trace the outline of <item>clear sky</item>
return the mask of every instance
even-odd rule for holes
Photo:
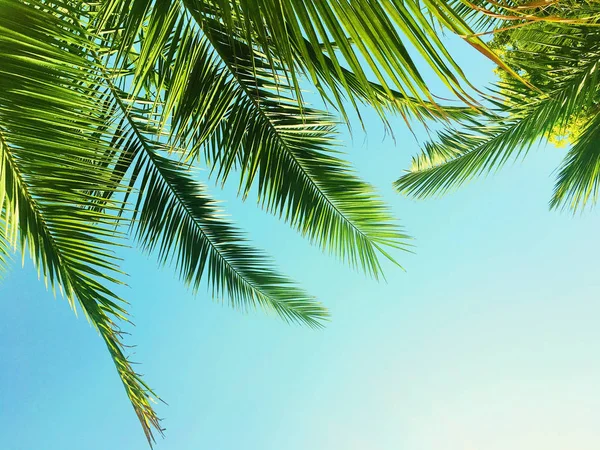
[[[597,450],[600,446],[600,361],[600,314],[598,265],[600,213],[596,211],[577,216],[548,210],[554,171],[566,150],[547,147],[532,151],[527,159],[441,199],[417,202],[394,194],[391,185],[419,148],[400,119],[395,119],[396,144],[384,135],[376,116],[366,114],[367,137],[355,125],[353,138],[343,131],[343,144],[363,176],[378,187],[415,241],[415,254],[397,254],[407,273],[386,265],[387,283],[378,283],[352,271],[309,244],[283,223],[257,209],[251,201],[243,205],[229,193],[220,194],[234,220],[277,260],[280,267],[328,305],[334,318],[326,329],[318,331],[289,325],[259,311],[243,314],[216,303],[203,291],[194,298],[176,279],[173,272],[133,249],[122,253],[130,287],[120,292],[129,300],[136,325],[128,342],[137,345],[134,357],[147,381],[168,404],[157,407],[167,434],[155,447],[160,450],[481,450]],[[0,450],[144,450],[148,446],[102,341],[83,317],[75,318],[66,301],[48,294],[29,263],[23,269],[17,265],[0,285]],[[479,86],[492,79],[492,65],[470,52],[460,51],[461,64]]]

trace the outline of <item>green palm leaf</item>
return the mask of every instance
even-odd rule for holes
[[[59,288],[74,309],[76,302],[104,340],[128,395],[149,440],[152,426],[160,431],[158,419],[151,405],[153,393],[134,370],[125,354],[118,323],[128,321],[124,302],[110,289],[111,285],[120,284],[116,277],[120,274],[112,249],[118,243],[114,216],[86,208],[92,200],[86,192],[99,187],[109,189],[112,170],[90,170],[89,162],[99,160],[106,152],[107,143],[97,137],[98,113],[102,106],[96,93],[87,87],[95,84],[95,69],[85,57],[85,49],[90,42],[78,36],[83,30],[62,17],[70,4],[57,6],[36,2],[25,3],[2,0],[0,4],[0,162],[0,198],[4,199],[0,208],[10,236],[18,234],[20,252],[28,252],[47,284]]]
[[[185,175],[185,170],[180,164],[149,151],[146,164],[143,170],[139,220],[136,232],[139,241],[148,249],[158,248],[161,261],[174,261],[183,279],[196,290],[205,271],[215,296],[227,294],[233,307],[244,308],[258,306],[273,310],[286,320],[304,323],[313,327],[319,327],[328,314],[324,308],[285,277],[279,274],[263,253],[245,244],[245,238],[241,232],[222,219],[214,201],[208,197],[201,186],[190,177]]]
[[[213,30],[206,34],[232,75],[232,82],[236,83],[235,99],[219,130],[218,139],[208,140],[205,147],[206,157],[211,163],[218,179],[225,181],[236,166],[241,171],[240,190],[245,198],[257,182],[259,200],[267,210],[277,213],[311,240],[349,262],[376,276],[380,273],[377,251],[386,255],[385,247],[403,248],[406,237],[395,223],[384,204],[378,199],[370,186],[357,178],[347,163],[337,157],[334,148],[334,121],[326,114],[308,107],[300,108],[293,97],[286,97],[283,93],[292,89],[282,81],[283,75],[274,75],[263,59],[255,57],[252,51],[239,42],[232,45],[228,37]]]
[[[517,32],[516,42],[527,42],[527,48],[511,52],[511,64],[538,75],[535,80],[541,90],[534,92],[509,79],[499,84],[498,94],[504,96],[504,102],[494,102],[495,110],[477,120],[471,118],[463,120],[460,127],[439,132],[437,141],[427,143],[421,153],[414,158],[410,171],[395,182],[395,187],[404,194],[420,198],[444,193],[478,176],[498,169],[508,161],[525,154],[532,145],[561,131],[576,117],[596,106],[600,49],[598,35],[590,32],[588,27],[557,24],[541,24]],[[592,120],[580,142],[568,155],[551,204],[554,208],[564,201],[573,200],[572,207],[581,206],[589,196],[589,190],[596,182],[593,178],[583,179],[584,174],[595,177],[590,146],[593,141],[588,137],[595,133],[596,122]]]
[[[475,48],[509,71],[482,40],[474,34],[462,16],[467,15],[463,3],[453,2],[409,0],[349,1],[324,2],[288,0],[217,0],[213,1],[189,0],[177,0],[157,2],[150,0],[110,0],[102,4],[97,23],[102,30],[119,30],[113,40],[119,42],[119,54],[123,57],[137,39],[137,33],[150,15],[176,7],[185,9],[194,16],[200,28],[213,27],[216,22],[227,36],[232,36],[261,53],[272,68],[279,66],[283,68],[287,82],[292,86],[296,97],[301,100],[302,80],[306,77],[345,117],[346,99],[355,107],[364,100],[385,120],[389,110],[381,104],[382,99],[404,99],[400,104],[421,119],[424,110],[434,114],[442,113],[407,47],[413,47],[417,53],[441,79],[452,93],[473,105],[477,104],[469,93],[469,84],[461,69],[444,46],[436,26],[440,25],[461,36]],[[165,28],[159,26],[157,34],[164,34]],[[377,83],[368,80],[371,71]],[[169,19],[160,23],[168,29]],[[158,51],[153,49],[145,55]]]
[[[421,101],[434,102],[431,93],[407,48],[408,42],[451,91],[465,100],[472,101],[465,88],[468,84],[462,71],[445,48],[432,24],[431,18],[435,17],[448,28],[465,36],[471,34],[467,25],[446,2],[432,1],[427,2],[386,0],[374,1],[335,1],[329,2],[288,0],[284,1],[266,0],[217,0],[213,2],[186,0],[186,4],[204,30],[203,21],[218,21],[224,25],[227,35],[237,36],[249,46],[258,48],[273,63],[277,60],[285,69],[289,80],[300,98],[299,76],[304,73],[318,86],[320,81],[324,88],[320,91],[330,90],[338,107],[343,110],[342,97],[347,94],[354,104],[354,94],[344,79],[341,67],[346,67],[353,73],[374,106],[381,115],[385,112],[377,106],[377,93],[368,80],[366,67],[391,99],[393,88],[406,97],[413,97]],[[310,54],[318,48],[329,58],[335,70],[320,74],[319,66],[325,62],[318,53],[316,61]],[[471,36],[468,40],[492,58],[493,54],[479,38]]]
[[[148,116],[148,110],[132,101],[126,107],[122,92],[110,83],[113,98],[120,106],[126,125],[119,128],[124,137],[122,153],[128,159],[121,170],[129,171],[129,184],[140,188],[135,194],[137,198],[131,223],[137,240],[146,251],[156,251],[161,262],[175,264],[182,279],[196,291],[205,275],[215,296],[226,295],[234,307],[260,306],[273,310],[286,320],[304,323],[317,328],[327,316],[326,310],[287,278],[279,274],[269,259],[261,252],[245,244],[245,239],[242,233],[223,219],[214,201],[208,197],[205,190],[189,173],[189,168],[167,157],[169,146],[155,139],[158,133]]]
[[[588,123],[584,131],[567,154],[559,172],[553,195],[550,202],[551,207],[567,206],[574,211],[584,207],[588,204],[596,205],[600,183],[600,116],[596,116],[593,120]]]

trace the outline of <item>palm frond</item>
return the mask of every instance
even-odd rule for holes
[[[159,258],[163,261],[175,261],[183,279],[196,290],[205,271],[207,275],[207,282],[212,288],[214,296],[227,295],[233,307],[242,308],[260,306],[274,311],[287,321],[299,322],[314,327],[320,327],[329,314],[322,306],[277,271],[266,255],[246,244],[244,235],[220,217],[221,213],[214,201],[207,196],[204,188],[187,175],[182,165],[149,151],[147,164],[143,169],[139,222],[136,233],[140,242],[148,249],[158,248]]]
[[[388,97],[393,98],[393,88],[404,96],[435,104],[431,93],[409,50],[410,45],[420,59],[425,62],[453,94],[472,105],[477,105],[468,92],[469,84],[467,78],[446,48],[432,22],[433,17],[445,28],[462,37],[476,49],[502,66],[504,65],[480,38],[476,36],[458,12],[445,1],[397,0],[359,0],[331,1],[219,0],[212,2],[184,0],[188,8],[201,16],[201,20],[217,20],[226,28],[226,34],[235,36],[267,56],[271,62],[276,61],[289,73],[288,79],[301,99],[297,82],[301,74],[307,74],[314,84],[318,79],[332,93],[336,104],[343,110],[342,98],[345,94],[355,104],[354,94],[347,83],[338,84],[337,78],[343,80],[342,68],[347,67],[361,85],[363,92],[368,93],[370,103],[381,115],[385,112],[377,106],[377,94],[369,80],[368,72],[371,72]],[[324,64],[321,55],[329,57],[335,70],[320,76],[318,66]],[[311,50],[322,49],[317,55],[318,59],[311,58]]]
[[[370,186],[356,177],[348,164],[336,156],[334,140],[334,120],[326,114],[305,106],[301,108],[290,94],[293,88],[285,83],[285,77],[279,69],[275,74],[265,60],[242,42],[233,40],[216,26],[209,28],[205,21],[203,32],[228,70],[234,98],[214,137],[207,140],[204,146],[204,154],[218,180],[226,181],[234,169],[241,171],[240,190],[245,198],[256,184],[259,201],[269,211],[278,214],[312,241],[350,263],[376,276],[380,271],[377,253],[387,254],[385,247],[404,248],[406,237]],[[218,65],[214,69],[221,71]]]
[[[262,54],[272,68],[282,67],[286,75],[286,82],[293,88],[296,99],[301,100],[302,81],[305,76],[316,86],[320,93],[345,115],[346,99],[354,106],[366,99],[385,121],[389,111],[381,107],[381,99],[404,98],[403,106],[420,118],[423,110],[439,113],[439,108],[411,53],[410,47],[439,77],[451,92],[472,106],[478,105],[469,93],[471,88],[466,76],[445,47],[433,23],[432,17],[445,28],[461,36],[475,48],[506,69],[510,70],[479,37],[475,36],[468,24],[463,20],[459,5],[439,1],[351,0],[330,2],[285,0],[219,0],[208,2],[196,0],[175,0],[156,2],[152,0],[112,0],[103,3],[99,13],[99,24],[103,29],[118,30],[119,52],[122,56],[137,40],[137,31],[143,26],[148,15],[160,10],[164,11],[181,2],[194,16],[201,28],[218,23],[226,35],[231,36]],[[377,83],[369,79],[371,73]],[[350,73],[353,80],[346,79]]]
[[[150,91],[164,91],[163,102],[152,100],[165,134],[170,136],[169,146],[176,151],[181,150],[187,161],[194,161],[203,155],[217,181],[226,182],[236,170],[240,175],[239,187],[241,195],[245,197],[256,187],[260,202],[269,211],[278,214],[312,241],[350,263],[377,277],[380,273],[379,255],[389,256],[386,248],[405,248],[407,238],[369,185],[356,177],[346,162],[338,158],[334,146],[334,121],[326,114],[298,104],[293,87],[287,83],[283,68],[248,46],[245,41],[229,35],[221,23],[198,16],[198,12],[181,9],[175,4],[159,13],[152,11],[140,22],[140,56],[135,61],[135,72],[147,75],[134,81],[135,87],[155,83]],[[144,33],[145,28],[160,29],[161,33]],[[154,20],[163,23],[161,27],[154,25]]]
[[[105,75],[110,97],[119,107],[112,119],[120,123],[113,141],[120,149],[119,161],[115,166],[117,179],[126,181],[130,188],[139,188],[134,195],[137,199],[131,220],[136,239],[143,249],[156,252],[161,263],[174,263],[180,276],[195,292],[205,277],[215,296],[225,296],[233,306],[244,308],[259,306],[275,311],[286,320],[305,323],[313,327],[321,326],[327,315],[325,308],[278,271],[266,255],[248,245],[243,234],[223,218],[214,201],[209,198],[204,187],[192,177],[189,167],[172,159],[173,153],[182,151],[196,142],[203,143],[219,125],[233,100],[223,70],[215,70],[205,39],[197,40],[183,9],[176,3],[150,11],[140,27],[139,53],[135,54],[115,76]],[[130,93],[119,88],[131,86]]]
[[[280,274],[266,255],[248,245],[243,234],[221,217],[221,213],[202,185],[193,179],[187,166],[168,158],[169,145],[155,138],[159,133],[150,117],[152,111],[142,105],[138,105],[112,84],[111,89],[115,99],[121,107],[121,112],[126,122],[121,131],[125,135],[123,153],[128,155],[129,184],[139,188],[131,222],[137,240],[144,250],[157,252],[160,262],[175,264],[182,279],[196,292],[205,276],[215,296],[227,296],[234,307],[241,308],[260,306],[274,311],[286,320],[304,323],[312,327],[320,327],[328,314],[324,308],[287,278]]]
[[[89,87],[96,84],[95,69],[86,57],[86,49],[90,44],[78,22],[70,21],[68,12],[79,13],[71,2],[53,2],[0,0],[0,182],[0,197],[9,236],[18,235],[20,252],[29,254],[48,286],[59,288],[74,309],[77,303],[104,340],[135,411],[150,442],[152,438],[152,427],[160,431],[159,422],[151,404],[154,394],[134,370],[124,351],[119,323],[128,321],[124,301],[109,288],[120,283],[118,265],[112,249],[119,244],[114,216],[87,208],[94,199],[87,193],[101,186],[106,190],[110,187],[111,170],[90,170],[90,162],[100,160],[107,152],[107,143],[98,137],[102,104],[95,90]]]
[[[525,154],[533,144],[566,126],[571,119],[595,104],[600,48],[589,41],[590,36],[585,27],[579,28],[569,27],[570,33],[564,34],[566,27],[562,25],[545,24],[540,27],[519,31],[528,45],[527,50],[513,52],[510,61],[518,67],[540,74],[541,79],[535,79],[541,90],[535,95],[510,79],[498,85],[505,102],[497,102],[495,111],[480,120],[469,119],[462,122],[462,128],[449,129],[440,133],[437,141],[427,143],[421,153],[414,158],[410,171],[395,182],[395,187],[402,193],[420,198],[444,193],[477,176],[497,169],[510,160]],[[582,46],[581,39],[588,39]]]
[[[594,119],[590,121],[584,131],[569,151],[559,171],[558,177],[550,204],[551,208],[568,207],[574,211],[582,208],[589,204],[596,205],[600,186],[600,116],[596,115]]]

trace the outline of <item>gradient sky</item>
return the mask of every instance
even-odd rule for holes
[[[395,194],[390,186],[420,147],[399,118],[395,120],[396,143],[385,137],[377,117],[366,113],[366,137],[355,123],[353,138],[343,129],[342,142],[363,177],[377,186],[414,239],[416,254],[398,254],[406,273],[386,264],[387,283],[378,283],[355,272],[310,245],[280,221],[259,211],[250,200],[244,205],[229,192],[219,193],[233,219],[248,231],[254,242],[275,257],[280,267],[328,305],[334,318],[326,329],[318,331],[288,325],[262,312],[241,313],[213,302],[204,290],[194,298],[177,280],[173,272],[133,249],[122,252],[130,286],[119,292],[129,300],[135,326],[127,328],[145,379],[169,405],[157,406],[167,435],[156,444],[158,450],[483,450],[597,450],[600,446],[600,361],[600,316],[598,263],[600,214],[597,210],[576,216],[548,210],[555,169],[566,151],[549,146],[532,150],[527,159],[438,200],[416,202]],[[17,263],[0,286],[0,450],[143,450],[149,448],[102,341],[83,317],[75,318],[66,301],[47,292],[28,262],[22,270]],[[459,50],[458,57],[480,87],[493,78],[492,65],[471,52]]]

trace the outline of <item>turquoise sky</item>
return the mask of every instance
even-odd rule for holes
[[[387,265],[387,283],[378,283],[351,270],[311,246],[281,222],[257,209],[251,201],[243,205],[229,192],[219,192],[234,220],[277,260],[280,267],[329,305],[334,319],[326,329],[317,331],[289,325],[259,311],[243,314],[216,303],[203,291],[194,298],[176,279],[173,272],[135,250],[123,251],[129,286],[120,292],[130,301],[135,327],[129,327],[136,360],[147,381],[168,404],[157,407],[167,434],[155,447],[160,450],[533,450],[597,450],[600,446],[600,366],[599,287],[598,265],[600,216],[597,210],[576,216],[547,210],[555,170],[566,150],[547,146],[531,152],[528,158],[439,200],[416,202],[394,194],[391,185],[419,147],[400,119],[394,119],[396,143],[385,137],[376,116],[366,113],[367,136],[355,125],[353,139],[344,131],[342,138],[350,157],[365,178],[378,187],[415,241],[415,254],[397,254],[407,273]],[[16,265],[0,286],[0,450],[69,450],[148,449],[147,444],[103,343],[83,317],[75,318],[66,301],[47,292],[28,262],[23,271]],[[473,53],[460,50],[462,65],[480,87],[493,78],[492,65]]]

